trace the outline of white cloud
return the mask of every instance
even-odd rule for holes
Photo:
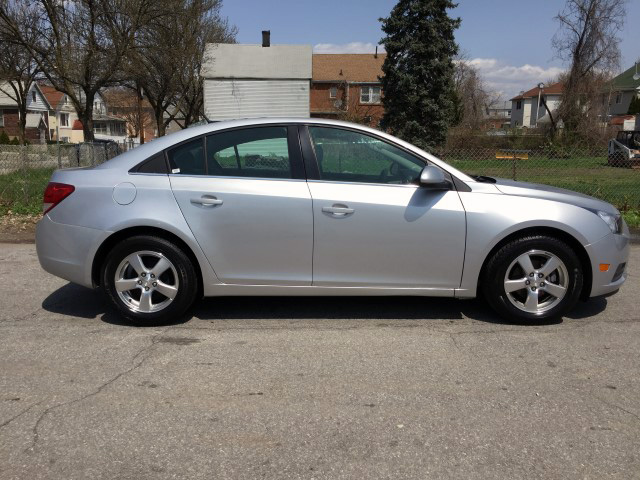
[[[501,94],[502,98],[509,99],[516,95],[522,90],[526,91],[534,87],[541,82],[546,82],[556,77],[564,70],[558,67],[550,67],[546,68],[541,66],[526,64],[519,66],[510,65],[493,58],[475,58],[467,62],[478,69],[489,88]]]
[[[376,44],[369,42],[352,42],[350,43],[342,44],[322,43],[314,45],[313,50],[314,53],[375,53]],[[383,52],[385,48],[381,45],[377,47],[379,52]]]

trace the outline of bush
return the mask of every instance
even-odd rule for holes
[[[10,141],[6,131],[2,130],[1,132],[0,130],[0,144],[10,144]]]

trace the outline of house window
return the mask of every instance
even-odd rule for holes
[[[511,115],[511,110],[508,110],[507,112],[507,116],[510,117]]]
[[[111,125],[111,129],[112,135],[119,136],[124,136],[125,132],[124,123],[118,122],[113,122]]]
[[[101,134],[106,135],[110,132],[108,132],[108,128],[106,122],[94,122],[94,129],[93,129],[95,134]]]
[[[522,107],[522,101],[520,100],[519,99],[516,103],[516,110],[520,110]]]
[[[64,127],[68,127],[69,125],[69,114],[67,113],[61,113],[60,116],[60,126]]]
[[[32,101],[35,102],[37,101],[36,94],[36,92],[34,91],[32,91]]]
[[[622,94],[621,92],[617,92],[616,94],[615,101],[616,104],[621,104],[622,102]]]
[[[377,86],[362,86],[361,89],[360,102],[369,104],[380,103],[381,91],[381,87]]]
[[[542,107],[543,105],[544,100],[543,96],[541,96],[539,102],[539,106]]]
[[[331,86],[329,90],[329,97],[333,99],[337,98],[337,87],[335,86]]]

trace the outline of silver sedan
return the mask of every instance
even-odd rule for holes
[[[466,175],[417,147],[374,129],[330,120],[285,118],[242,120],[205,125],[162,137],[95,167],[59,170],[54,173],[44,195],[45,214],[37,228],[37,250],[41,266],[48,272],[86,287],[101,287],[117,310],[129,321],[145,323],[172,322],[184,316],[197,298],[204,296],[309,295],[409,295],[471,298],[482,295],[501,316],[514,321],[538,321],[563,315],[581,299],[613,293],[625,282],[630,236],[627,226],[613,205],[577,193],[544,186]]]

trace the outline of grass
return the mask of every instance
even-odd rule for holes
[[[52,168],[40,168],[38,169],[19,170],[8,174],[0,175],[0,215],[4,215],[10,213],[24,215],[34,215],[42,212],[43,193],[54,169]]]
[[[580,192],[606,200],[622,210],[627,224],[633,228],[640,228],[640,170],[609,167],[602,158],[590,157],[557,160],[545,159],[516,160],[516,180],[552,185]],[[44,190],[54,169],[50,168],[40,168],[0,175],[0,214],[36,215],[42,211],[42,198]],[[508,178],[513,178],[513,160],[484,159],[480,160],[448,159],[448,163],[465,172]],[[359,168],[354,164],[354,171]]]

